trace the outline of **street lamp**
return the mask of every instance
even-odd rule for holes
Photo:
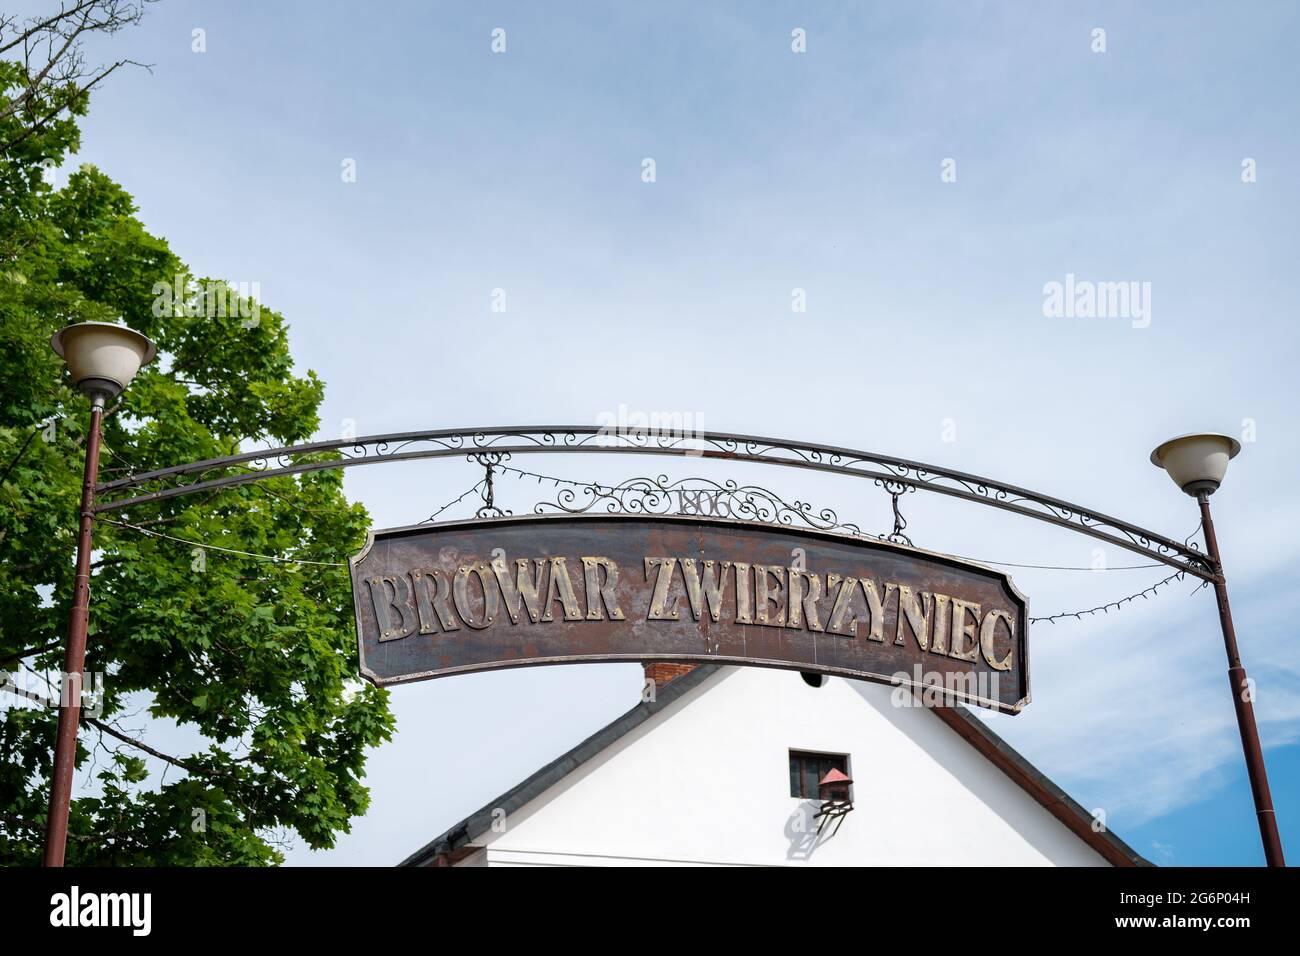
[[[63,866],[75,759],[87,634],[94,497],[99,462],[101,421],[106,401],[122,392],[142,365],[151,362],[157,353],[154,344],[144,335],[120,325],[98,322],[69,325],[52,336],[51,347],[65,360],[76,387],[91,400],[91,417],[86,448],[73,604],[70,613],[63,679],[60,688],[60,707],[43,862],[45,866]]]
[[[1228,675],[1266,859],[1269,866],[1284,866],[1285,862],[1253,710],[1253,693],[1239,655],[1223,571],[1208,499],[1220,486],[1230,460],[1240,452],[1240,443],[1230,436],[1208,433],[1180,436],[1162,443],[1151,454],[1152,463],[1164,469],[1184,492],[1196,498],[1199,504],[1207,549],[1214,576],[1213,580],[1228,661]]]

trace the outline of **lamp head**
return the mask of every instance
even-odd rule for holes
[[[122,325],[100,322],[85,322],[70,325],[54,334],[51,340],[52,349],[63,358],[78,389],[92,400],[112,398],[121,393],[131,381],[141,366],[152,361],[156,354],[156,347],[146,336]]]
[[[1153,464],[1164,469],[1178,486],[1189,495],[1196,496],[1202,493],[1213,494],[1222,482],[1229,460],[1237,455],[1241,448],[1240,442],[1230,436],[1214,433],[1199,433],[1180,436],[1163,442],[1150,455]]]

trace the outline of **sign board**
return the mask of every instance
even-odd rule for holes
[[[874,539],[755,523],[692,517],[588,514],[473,520],[374,532],[351,566],[362,675],[381,685],[522,665],[611,661],[711,662],[779,667],[910,686],[935,699],[939,690],[963,700],[1014,714],[1028,704],[1027,603],[1006,575],[983,566]]]

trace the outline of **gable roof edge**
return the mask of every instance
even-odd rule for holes
[[[1096,831],[1094,816],[1012,747],[966,707],[955,705],[928,709],[984,756],[1077,836],[1114,866],[1144,867],[1153,865],[1107,828]]]
[[[688,673],[674,679],[657,689],[654,700],[640,703],[488,804],[453,826],[397,865],[401,867],[417,867],[435,864],[443,855],[453,862],[468,853],[457,853],[492,827],[494,811],[503,810],[507,817],[527,804],[631,731],[691,691],[722,668],[716,664],[701,664]]]

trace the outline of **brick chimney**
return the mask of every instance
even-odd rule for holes
[[[657,690],[663,687],[673,680],[694,670],[699,665],[686,663],[653,662],[644,662],[643,666],[646,679],[653,679]]]

